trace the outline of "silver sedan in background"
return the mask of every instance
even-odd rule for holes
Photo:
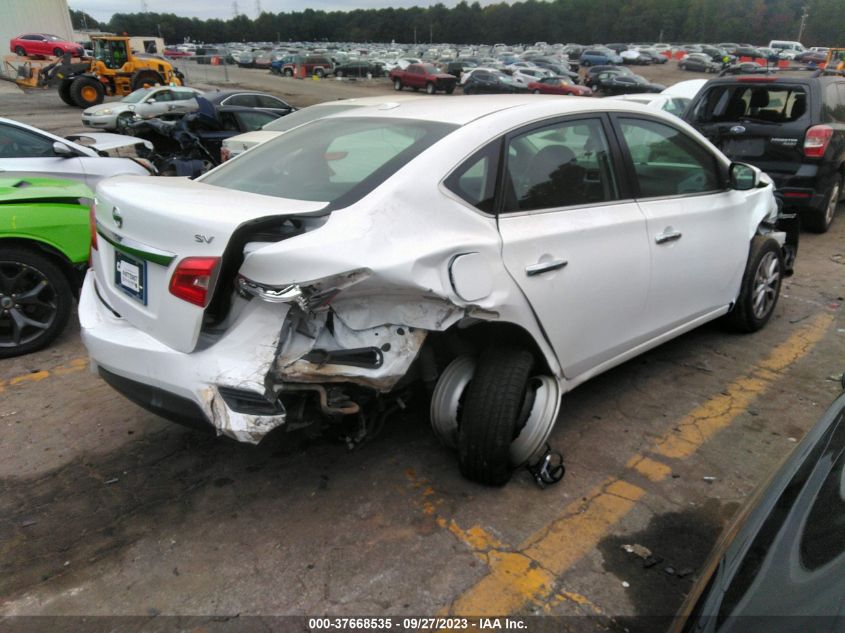
[[[135,114],[142,118],[156,117],[166,114],[178,114],[196,110],[198,106],[195,97],[204,93],[196,89],[187,87],[160,86],[151,88],[142,88],[134,91],[119,101],[100,104],[85,109],[82,114],[82,125],[107,130],[120,130],[133,120]]]

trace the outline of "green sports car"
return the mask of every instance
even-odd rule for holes
[[[88,260],[90,243],[89,215],[94,193],[84,185],[74,181],[46,178],[0,177],[0,358],[26,354],[45,347],[59,335],[67,323]]]

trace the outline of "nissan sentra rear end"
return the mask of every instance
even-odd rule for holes
[[[284,147],[256,148],[255,153],[272,152],[273,160],[235,161],[195,182],[178,179],[159,179],[153,184],[133,178],[111,179],[100,186],[92,219],[92,269],[87,275],[80,303],[81,332],[97,372],[111,385],[137,403],[169,419],[192,426],[203,426],[242,441],[259,442],[269,431],[289,421],[288,407],[304,398],[325,416],[355,415],[373,394],[392,391],[414,360],[426,335],[421,326],[448,322],[460,313],[439,298],[417,301],[419,315],[379,315],[371,322],[359,299],[349,299],[347,312],[328,309],[346,289],[383,277],[360,251],[372,229],[347,210],[456,126],[426,121],[358,121],[356,133],[349,133],[347,121],[324,122],[314,130],[286,134]],[[415,293],[398,279],[380,278],[376,285],[390,293]]]

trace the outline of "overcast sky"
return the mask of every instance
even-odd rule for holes
[[[427,6],[438,1],[415,0],[317,0],[260,0],[261,10],[275,12],[301,11],[307,8],[318,10],[351,10],[359,8],[369,8]],[[149,0],[145,0],[149,11],[161,13],[174,13],[178,15],[203,19],[214,18],[228,19],[233,17],[233,0]],[[84,11],[99,21],[108,21],[113,13],[135,13],[143,10],[144,0],[70,0],[69,5],[72,9]],[[256,17],[256,0],[237,0],[239,12],[251,18]],[[447,6],[454,6],[458,0],[440,0]],[[489,0],[480,4],[489,4]]]

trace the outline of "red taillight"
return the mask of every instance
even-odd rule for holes
[[[96,215],[96,206],[92,203],[89,209],[89,222],[90,242],[90,246],[91,250],[98,250],[97,236]]]
[[[824,156],[830,141],[834,130],[828,125],[817,125],[808,129],[805,136],[804,147],[804,153],[806,157],[819,158]]]
[[[190,257],[182,260],[177,266],[170,281],[169,290],[171,294],[183,300],[204,308],[208,303],[215,273],[220,260],[220,257]]]

